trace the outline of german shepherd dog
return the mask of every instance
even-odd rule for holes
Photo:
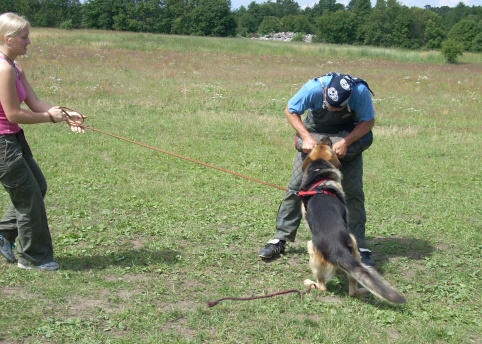
[[[303,284],[308,287],[312,286],[321,291],[327,291],[325,283],[332,279],[338,270],[342,270],[347,274],[349,282],[349,295],[354,297],[370,293],[396,304],[406,303],[406,299],[385,281],[373,268],[361,263],[357,244],[354,236],[349,233],[347,226],[347,213],[344,195],[340,182],[342,178],[339,168],[341,164],[332,149],[332,142],[329,137],[323,137],[320,143],[305,157],[302,165],[303,177],[299,195],[302,199],[304,206],[305,218],[312,233],[312,240],[308,241],[307,246],[310,257],[309,263],[317,283],[307,278]],[[364,288],[357,288],[357,282],[361,284]]]

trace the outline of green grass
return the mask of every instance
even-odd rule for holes
[[[371,297],[359,299],[348,298],[346,277],[340,275],[328,284],[329,293],[311,292],[301,299],[295,294],[245,302],[225,301],[210,309],[205,302],[227,296],[244,297],[295,288],[303,289],[302,280],[311,277],[305,243],[311,236],[303,223],[295,242],[280,259],[263,263],[256,253],[274,233],[275,217],[283,191],[88,130],[84,135],[70,133],[64,124],[23,126],[35,156],[49,183],[46,205],[57,259],[62,269],[52,273],[21,270],[7,263],[0,263],[0,343],[466,343],[480,343],[482,202],[481,125],[482,63],[480,54],[465,54],[458,65],[447,65],[434,53],[232,39],[166,36],[96,31],[32,30],[29,55],[19,60],[40,97],[55,104],[73,107],[88,116],[86,125],[283,187],[289,179],[294,151],[292,142],[293,132],[282,113],[287,101],[307,79],[334,70],[365,78],[375,93],[374,102],[377,115],[374,144],[365,154],[365,188],[368,214],[367,235],[377,263],[376,269],[408,298],[408,304],[397,308]],[[2,193],[1,206],[8,206],[7,193]]]

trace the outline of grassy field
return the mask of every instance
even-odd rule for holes
[[[74,108],[88,116],[87,126],[283,187],[287,184],[294,154],[293,133],[282,112],[288,100],[306,80],[333,70],[365,78],[375,93],[374,101],[377,117],[374,145],[364,154],[368,224],[366,234],[380,273],[406,296],[409,304],[397,308],[369,296],[358,300],[347,296],[347,279],[340,275],[328,284],[329,292],[324,294],[314,291],[301,298],[295,294],[244,302],[225,301],[210,309],[205,302],[227,296],[240,297],[265,294],[293,288],[304,289],[303,280],[311,277],[305,243],[311,237],[304,223],[296,240],[279,259],[264,263],[256,253],[273,236],[275,217],[283,192],[278,189],[88,130],[84,135],[71,133],[65,124],[23,125],[35,156],[50,185],[46,202],[57,262],[62,266],[58,272],[23,271],[11,264],[0,262],[0,343],[452,343],[480,343],[482,209],[482,54],[465,54],[456,65],[447,65],[438,53],[213,38],[167,36],[96,31],[64,31],[33,28],[28,56],[19,59],[40,98]],[[0,206],[8,206],[7,193],[1,193]]]

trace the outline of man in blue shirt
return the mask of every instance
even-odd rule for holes
[[[292,172],[287,191],[280,205],[276,222],[277,234],[259,252],[260,257],[267,259],[284,252],[286,241],[294,242],[302,217],[301,206],[301,199],[297,196],[302,180],[302,163],[307,154],[318,144],[315,137],[322,133],[331,137],[334,142],[333,149],[342,164],[341,171],[343,175],[342,184],[345,194],[348,213],[348,229],[356,237],[363,263],[372,266],[376,263],[371,257],[371,251],[367,248],[365,240],[365,228],[366,218],[362,177],[363,177],[363,167],[362,152],[371,145],[373,138],[371,131],[375,122],[375,116],[370,89],[364,80],[347,75],[333,72],[321,77],[310,80],[290,99],[284,112],[291,126],[297,131],[299,152],[295,156]],[[301,116],[308,110],[306,118],[302,121]]]

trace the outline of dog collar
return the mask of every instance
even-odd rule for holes
[[[316,183],[307,191],[298,191],[297,194],[300,197],[310,196],[318,194],[323,194],[333,196],[337,197],[335,196],[337,195],[333,192],[325,190],[319,190],[315,189],[320,185],[326,181],[331,181],[331,179],[322,179]]]

